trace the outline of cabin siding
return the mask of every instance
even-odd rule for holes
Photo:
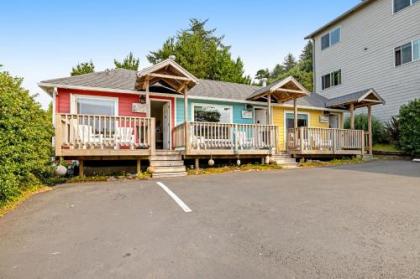
[[[396,67],[394,63],[394,48],[414,40],[420,39],[420,2],[393,14],[393,0],[378,0],[341,21],[324,32],[314,37],[315,57],[314,71],[316,92],[326,97],[331,98],[370,88],[374,88],[386,101],[386,105],[373,107],[373,114],[381,120],[386,121],[392,116],[398,114],[400,106],[416,98],[420,98],[420,81],[419,77],[420,67],[420,60]],[[325,50],[321,50],[321,37],[337,27],[341,27],[341,42]],[[322,91],[322,76],[340,69],[342,70],[342,84]]]
[[[273,124],[279,127],[278,131],[279,131],[277,143],[277,149],[280,151],[286,151],[286,134],[287,132],[285,128],[285,113],[294,113],[293,108],[277,107],[276,105],[273,109]],[[329,123],[320,123],[320,116],[324,114],[324,111],[305,109],[299,109],[297,113],[303,113],[308,114],[308,122],[309,128],[329,128]],[[342,115],[343,114],[339,113],[341,119]]]
[[[189,113],[188,111],[189,120],[192,121],[192,110],[193,104],[204,104],[223,105],[232,106],[233,110],[233,123],[238,124],[253,124],[253,119],[248,119],[242,118],[242,111],[246,109],[246,104],[241,103],[229,102],[202,100],[188,99],[188,105]],[[182,124],[184,121],[184,98],[176,98],[176,125]]]

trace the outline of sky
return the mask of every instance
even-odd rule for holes
[[[6,70],[15,76],[24,77],[23,86],[33,94],[38,94],[37,100],[46,108],[52,99],[38,87],[37,83],[43,80],[68,76],[73,66],[80,62],[92,60],[97,71],[113,68],[113,58],[121,60],[131,51],[140,59],[140,68],[150,65],[145,57],[149,52],[160,48],[165,40],[174,35],[180,30],[187,28],[191,18],[208,19],[208,27],[217,29],[216,34],[225,36],[224,43],[232,46],[231,50],[233,57],[240,57],[244,60],[246,74],[254,76],[258,69],[265,68],[273,68],[275,64],[281,63],[288,52],[298,56],[306,43],[304,37],[337,16],[360,2],[360,0],[342,0],[338,1],[324,0],[267,0],[253,1],[247,0],[235,1],[221,0],[203,1],[183,0],[171,1],[161,0],[145,1],[141,0],[101,1],[78,0],[64,1],[36,1],[6,0],[1,3],[0,14],[0,62],[3,66],[0,70]]]

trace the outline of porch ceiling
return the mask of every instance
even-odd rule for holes
[[[256,101],[261,100],[266,100],[269,95],[272,95],[272,100],[278,103],[282,103],[309,95],[311,93],[294,78],[290,76],[290,77],[276,82],[260,89],[254,92],[247,100],[252,100]]]
[[[183,93],[198,84],[198,79],[191,74],[174,61],[174,58],[170,58],[150,67],[144,69],[137,74],[136,89],[139,90],[146,90],[146,88],[158,83],[171,88],[179,93]]]

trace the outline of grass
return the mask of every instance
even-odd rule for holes
[[[46,186],[42,186],[39,185],[30,187],[24,191],[22,191],[21,195],[12,200],[5,202],[0,202],[0,217],[4,216],[7,213],[11,211],[28,199],[34,195],[51,190],[52,188]]]
[[[397,152],[401,151],[394,145],[390,144],[377,144],[373,146],[373,150],[375,151],[390,152]]]
[[[359,158],[347,158],[345,159],[336,159],[329,161],[308,161],[299,163],[299,166],[302,167],[310,168],[313,167],[320,167],[335,166],[344,165],[355,164],[359,164],[364,162],[363,159]]]
[[[277,170],[282,169],[282,167],[277,165],[272,165],[250,164],[243,164],[245,165],[237,166],[226,166],[220,167],[202,168],[198,170],[192,169],[187,170],[189,176],[190,175],[201,175],[220,174],[229,172],[242,171],[258,171]]]

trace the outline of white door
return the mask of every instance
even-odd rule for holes
[[[255,109],[255,123],[257,124],[266,125],[267,123],[267,110],[265,109]]]
[[[170,149],[170,104],[171,103],[167,102],[163,105],[163,118],[162,129],[163,135],[163,149]]]
[[[338,124],[339,120],[338,115],[331,114],[330,116],[329,114],[329,128],[339,128],[339,122]]]

